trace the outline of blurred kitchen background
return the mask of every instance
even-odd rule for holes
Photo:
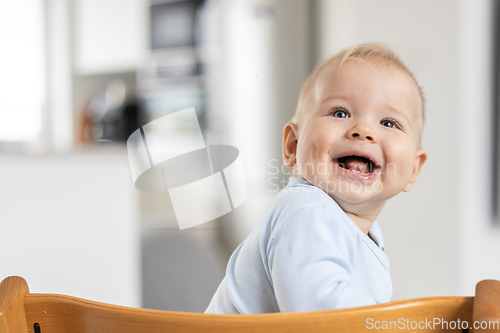
[[[0,97],[0,280],[12,274],[25,277],[32,292],[61,293],[115,304],[178,311],[203,312],[224,275],[225,266],[232,251],[260,221],[272,197],[286,184],[287,170],[281,167],[281,129],[294,113],[299,90],[316,64],[335,52],[359,42],[382,41],[393,47],[420,81],[427,99],[427,120],[422,143],[430,156],[414,189],[389,201],[378,220],[384,232],[394,285],[393,300],[440,295],[473,295],[476,282],[488,278],[500,279],[500,225],[496,211],[498,207],[498,131],[498,79],[497,2],[492,0],[48,0],[5,0],[0,3]],[[168,193],[148,193],[135,190],[130,173],[125,143],[129,134],[142,125],[168,113],[191,107],[196,109],[206,144],[230,144],[240,149],[247,177],[248,199],[234,211],[214,221],[179,232]]]

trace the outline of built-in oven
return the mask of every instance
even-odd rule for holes
[[[148,34],[149,40],[148,55],[144,64],[137,74],[137,84],[143,112],[144,122],[149,122],[164,115],[190,107],[195,107],[202,129],[204,124],[205,104],[205,78],[200,53],[200,49],[203,42],[204,16],[204,0],[152,0],[149,5],[149,25]]]

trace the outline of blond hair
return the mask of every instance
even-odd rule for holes
[[[306,111],[315,90],[315,86],[321,74],[328,68],[338,69],[345,61],[352,59],[359,59],[371,61],[386,61],[396,66],[408,74],[414,82],[418,90],[421,101],[421,124],[418,139],[419,146],[420,144],[421,134],[425,120],[425,99],[423,91],[413,74],[406,66],[392,49],[387,45],[383,43],[361,43],[344,50],[336,54],[317,65],[313,72],[301,89],[295,114],[291,121],[297,123],[302,118]]]

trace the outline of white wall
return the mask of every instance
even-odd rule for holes
[[[458,218],[457,223],[460,227],[457,252],[459,259],[458,285],[460,293],[473,294],[474,284],[483,279],[500,279],[500,266],[498,260],[500,253],[500,225],[492,223],[491,208],[491,168],[492,164],[491,147],[492,92],[491,85],[493,74],[492,67],[492,48],[491,44],[493,19],[493,2],[488,0],[474,1],[461,0],[458,16],[460,24],[458,30],[459,39],[458,58],[458,73],[457,134],[455,139],[460,150],[456,165],[458,166],[458,200],[457,204]]]
[[[0,267],[0,280],[12,275],[19,275],[27,280],[31,293],[58,293],[115,304],[141,307],[140,234],[136,192],[131,178],[125,149],[114,151],[102,149],[98,152],[88,152],[34,157],[11,155],[0,155],[0,252],[2,256]]]
[[[390,258],[394,289],[393,300],[438,295],[453,295],[463,293],[462,283],[474,286],[475,282],[472,278],[463,281],[458,275],[471,267],[460,250],[465,246],[462,236],[465,228],[461,223],[459,193],[466,191],[459,180],[462,172],[456,165],[465,152],[457,139],[464,134],[460,125],[460,95],[465,95],[458,88],[457,80],[463,73],[458,53],[463,31],[458,29],[468,22],[459,14],[465,4],[474,7],[478,1],[430,0],[410,0],[406,1],[390,0],[320,0],[318,4],[319,60],[340,50],[360,42],[377,41],[385,42],[394,48],[423,86],[427,101],[427,120],[423,136],[423,148],[427,150],[429,158],[416,185],[410,193],[399,195],[389,201],[378,220],[383,230],[387,245],[387,251]],[[474,17],[468,25],[480,25],[484,34],[484,23],[480,22],[485,13],[480,10],[475,10],[481,16],[477,21]],[[467,132],[470,136],[477,135],[480,125],[475,123]],[[466,61],[472,64],[470,56]],[[474,188],[475,194],[480,189]],[[468,13],[468,21],[472,13]]]

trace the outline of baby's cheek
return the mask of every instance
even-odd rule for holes
[[[400,155],[401,159],[397,161],[390,161],[386,164],[386,168],[383,173],[386,179],[394,186],[398,188],[404,188],[409,181],[411,177],[413,170],[413,163],[408,157],[404,158],[404,155]]]
[[[400,172],[399,176],[406,182],[410,182],[409,181],[413,173],[414,163],[414,159],[412,159],[412,156],[408,156],[401,164],[399,172]]]

